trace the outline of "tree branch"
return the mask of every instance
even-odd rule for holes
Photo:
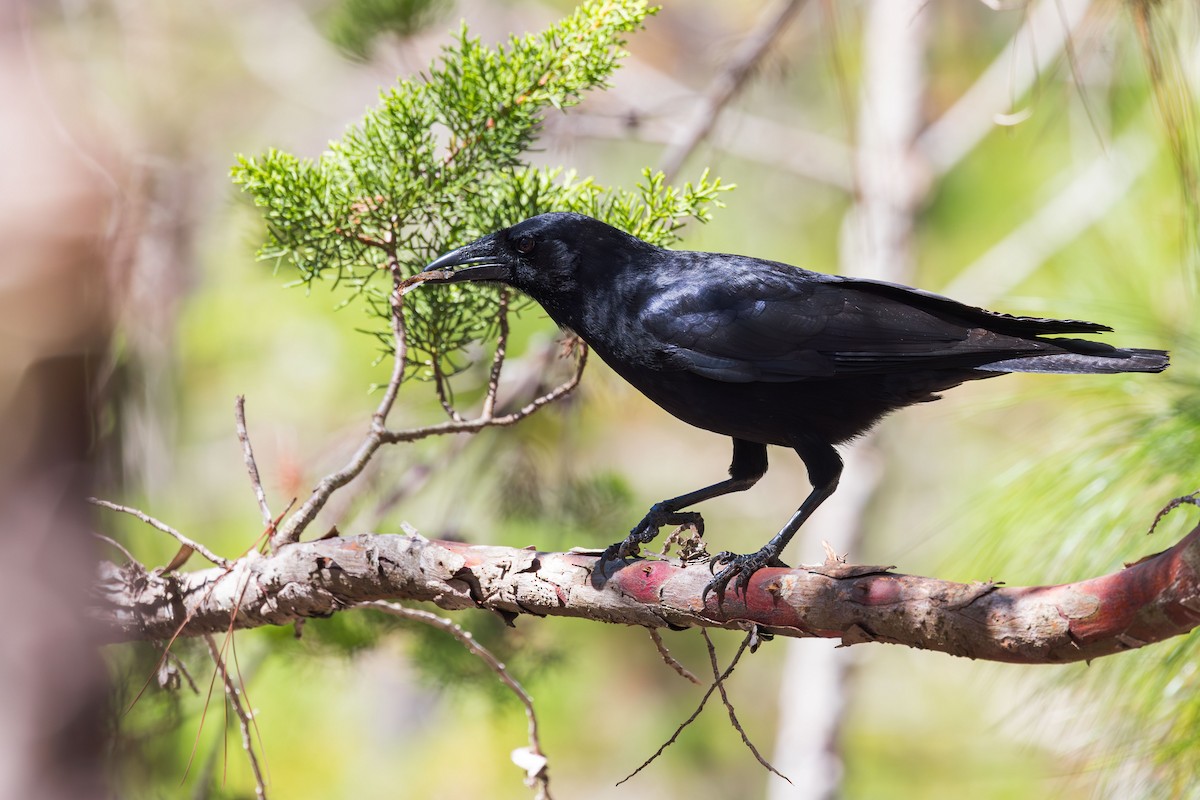
[[[703,626],[742,629],[752,623],[777,636],[839,638],[846,645],[875,640],[973,658],[1016,663],[1061,663],[1088,660],[1181,635],[1200,625],[1200,530],[1199,526],[1175,546],[1110,575],[1071,584],[1022,588],[953,582],[889,572],[884,567],[851,565],[832,558],[815,567],[762,569],[752,577],[748,596],[728,594],[720,606],[714,595],[701,602],[701,592],[711,577],[706,565],[681,566],[667,561],[635,561],[596,572],[598,556],[581,552],[553,553],[425,539],[419,536],[365,535],[299,543],[266,557],[252,553],[234,563],[231,570],[212,569],[184,574],[152,575],[137,567],[102,563],[90,610],[105,639],[113,642],[202,635],[321,616],[374,600],[397,599],[429,601],[446,610],[482,607],[511,620],[522,614],[564,616],[654,628]]]
[[[738,92],[779,35],[786,29],[791,19],[804,4],[804,0],[782,0],[774,9],[764,14],[758,25],[743,41],[729,64],[714,80],[688,126],[663,156],[661,170],[669,182],[677,175],[684,162],[712,129],[724,108]]]
[[[1012,110],[1012,105],[1023,98],[1039,77],[1068,46],[1072,33],[1084,18],[1092,0],[1042,0],[1028,10],[1026,22],[1005,49],[970,88],[921,135],[917,145],[937,175],[946,174],[972,151],[981,140],[995,129],[997,116]],[[1020,53],[1029,53],[1029,60],[1020,59]]]
[[[403,316],[403,296],[400,272],[395,263],[394,251],[389,256],[389,268],[392,273],[393,287],[390,297],[394,345],[395,349],[391,376],[371,421],[368,433],[347,464],[339,470],[324,477],[314,489],[308,500],[275,533],[270,543],[273,549],[298,541],[304,530],[316,517],[334,492],[351,481],[363,471],[376,450],[383,444],[387,419],[395,402],[403,378],[407,355],[407,339]]]
[[[1055,196],[981,256],[962,270],[942,291],[949,296],[962,296],[982,305],[1010,291],[1026,279],[1055,254],[1073,242],[1111,211],[1116,204],[1129,196],[1130,187],[1153,163],[1156,148],[1142,130],[1135,128],[1121,136],[1108,152],[1098,156],[1083,168],[1071,170],[1072,176]]]

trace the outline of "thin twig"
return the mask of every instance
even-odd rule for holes
[[[791,784],[791,780],[781,773],[763,757],[748,737],[744,729],[737,718],[734,708],[721,681],[720,672],[716,651],[707,630],[701,628],[701,633],[705,641],[708,652],[713,675],[724,705],[727,710],[731,724],[740,735],[743,742],[749,749],[761,765],[774,774]],[[754,632],[750,631],[747,635],[733,662],[731,668],[754,637]]]
[[[1188,504],[1195,506],[1200,507],[1200,490],[1190,494],[1175,498],[1171,501],[1158,512],[1147,532],[1147,535],[1152,535],[1165,517],[1177,508],[1183,505]]]
[[[499,331],[498,340],[492,362],[486,394],[483,403],[480,418],[491,419],[494,414],[501,371],[507,354],[507,342],[509,334],[508,309],[509,303],[509,294],[507,288],[501,288],[499,295],[498,323]]]
[[[694,721],[699,715],[712,695],[730,675],[750,642],[752,636],[748,635],[742,642],[728,667],[709,687],[694,711],[686,720],[679,725],[669,739],[660,746],[657,751],[632,772],[616,784],[618,786],[635,776],[655,760],[670,746],[678,739],[684,729]]]
[[[99,540],[104,542],[121,552],[128,560],[131,564],[140,564],[140,562],[134,557],[130,551],[117,541],[105,535],[93,531],[92,536]]]
[[[440,358],[435,354],[431,360],[431,366],[433,371],[435,390],[442,408],[452,421],[461,422],[465,419],[454,407],[448,389],[446,379],[442,370]]]
[[[248,711],[251,706],[245,679],[241,669],[237,654],[235,630],[236,619],[241,610],[243,601],[249,584],[249,576],[248,574],[238,594],[222,646],[222,652],[226,643],[228,645],[236,673],[241,696]],[[269,780],[269,766],[265,764],[265,744],[263,740],[261,731],[255,718],[251,715],[250,721],[257,739],[259,748],[264,756],[265,772]]]
[[[481,659],[513,693],[524,707],[528,723],[527,728],[530,752],[543,759],[536,714],[532,700],[520,683],[513,678],[504,665],[485,647],[477,642],[471,633],[452,621],[431,612],[406,607],[397,603],[385,601],[373,601],[359,604],[358,608],[373,608],[408,620],[420,622],[447,632],[455,638],[474,655]],[[542,769],[529,775],[528,785],[538,785],[538,797],[550,800],[548,770],[543,763]]]
[[[407,360],[407,338],[403,315],[403,296],[401,292],[402,277],[397,263],[392,260],[391,265],[393,280],[393,290],[390,296],[394,350],[394,359],[393,370],[381,401],[372,420],[380,427],[383,426],[394,404],[402,381]]]
[[[750,75],[795,14],[804,5],[804,0],[782,0],[774,10],[764,15],[755,29],[744,39],[728,65],[712,82],[703,100],[683,134],[664,154],[661,169],[668,181],[672,180],[689,156],[711,131],[722,111],[742,87]]]
[[[193,693],[199,695],[199,690],[184,661],[176,654],[168,650],[164,650],[164,654],[168,660],[172,662],[186,681]]]
[[[657,629],[651,628],[647,628],[650,636],[664,662],[681,676],[696,685],[701,685],[701,681],[690,671],[671,655]]]
[[[211,635],[207,635],[203,637],[221,677],[226,695],[239,721],[243,747],[246,752],[256,783],[256,797],[260,800],[266,800],[265,779],[253,746],[251,731],[253,712],[243,704],[243,696],[229,674],[227,667]]]
[[[235,416],[237,437],[242,445],[244,458],[251,483],[259,506],[263,521],[265,526],[271,526],[274,516],[271,512],[265,496],[265,492],[260,477],[247,429],[245,413],[245,399],[243,395],[238,395],[235,400]]]
[[[368,433],[347,464],[339,470],[324,477],[301,508],[285,522],[272,540],[272,547],[277,549],[280,545],[297,542],[305,529],[316,517],[334,491],[348,483],[361,473],[374,453],[385,441],[387,418],[394,404],[403,379],[407,356],[407,339],[403,316],[403,298],[400,289],[402,277],[393,251],[389,263],[393,278],[393,289],[390,296],[394,347],[394,359],[392,372],[382,398],[373,415]]]
[[[339,228],[334,228],[335,233],[347,238],[355,240],[367,246],[384,250],[390,253],[394,249],[389,242],[373,238],[360,232],[352,232]]]
[[[88,502],[101,507],[131,515],[148,525],[168,534],[185,546],[194,550],[213,563],[227,570],[231,568],[231,562],[217,555],[203,545],[192,540],[170,526],[152,517],[140,510],[93,497],[89,497]]]
[[[576,369],[571,378],[551,391],[536,398],[521,408],[508,414],[487,419],[481,417],[460,422],[450,421],[429,426],[399,431],[386,431],[382,437],[382,442],[388,444],[413,441],[433,436],[460,433],[472,433],[488,427],[505,427],[515,424],[548,404],[561,398],[575,389],[579,382],[587,360],[587,346],[581,346]]]

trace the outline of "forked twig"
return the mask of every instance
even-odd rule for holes
[[[382,398],[373,415],[367,435],[345,466],[322,479],[305,503],[278,530],[271,543],[274,550],[280,545],[297,542],[307,526],[312,522],[334,492],[360,474],[376,450],[383,444],[387,418],[394,404],[403,378],[407,356],[407,340],[403,317],[402,277],[393,251],[388,259],[393,278],[393,290],[390,297],[394,346],[394,360],[392,372]]]
[[[495,416],[496,394],[500,372],[506,353],[508,330],[507,314],[508,294],[502,292],[500,304],[500,338],[490,373],[488,389],[481,415],[473,419],[464,419],[450,407],[443,387],[439,389],[439,396],[452,419],[442,423],[408,430],[392,431],[386,427],[387,418],[394,403],[403,378],[407,352],[407,342],[403,314],[403,294],[407,284],[400,277],[399,266],[392,262],[393,288],[391,295],[393,332],[395,347],[393,371],[366,437],[343,468],[323,478],[303,505],[278,531],[272,542],[273,547],[298,541],[303,532],[325,505],[334,492],[361,474],[376,451],[381,445],[415,441],[432,436],[476,432],[488,427],[503,427],[512,425],[576,389],[586,363],[587,349],[581,346],[576,371],[567,381],[511,413]]]
[[[524,707],[528,723],[529,752],[540,760],[540,769],[530,770],[526,783],[539,789],[537,797],[549,800],[549,776],[541,746],[537,719],[532,700],[520,683],[513,678],[504,665],[485,647],[477,642],[471,633],[452,621],[431,612],[406,607],[397,603],[386,601],[372,601],[359,604],[358,608],[373,608],[406,619],[419,622],[443,630],[455,638],[474,655],[480,658],[514,694]]]
[[[753,632],[745,637],[726,670],[717,677],[704,694],[696,708],[688,718],[678,726],[669,739],[660,746],[654,753],[632,772],[615,785],[619,786],[629,780],[648,766],[678,739],[684,729],[694,721],[699,715],[712,695],[730,675],[753,638]]]
[[[741,725],[723,684],[715,648],[707,630],[702,628],[701,633],[705,641],[708,652],[713,675],[724,705],[727,710],[731,724],[740,735],[744,743],[762,766],[774,774],[791,784],[791,780],[781,773],[763,757],[748,737],[744,729]],[[747,645],[753,640],[755,633],[750,631],[734,659],[734,663]]]
[[[568,380],[549,392],[536,398],[516,411],[503,415],[490,418],[481,417],[457,422],[450,421],[424,427],[399,431],[388,431],[384,433],[383,440],[386,444],[413,441],[437,435],[474,432],[489,427],[503,427],[512,425],[569,393],[577,387],[586,364],[588,350],[585,345],[581,345],[576,370]]]

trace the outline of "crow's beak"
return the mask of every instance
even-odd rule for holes
[[[472,281],[511,281],[512,271],[493,234],[482,238],[439,257],[424,268],[423,274],[442,273],[438,275],[430,275],[426,282],[445,283]]]

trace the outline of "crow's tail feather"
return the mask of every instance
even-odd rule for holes
[[[1169,356],[1167,351],[1147,349],[1128,349],[1114,348],[1100,343],[1068,339],[1051,339],[1055,344],[1063,347],[1065,352],[1008,359],[976,367],[981,371],[1010,373],[1109,374],[1132,372],[1158,373],[1169,367]]]

